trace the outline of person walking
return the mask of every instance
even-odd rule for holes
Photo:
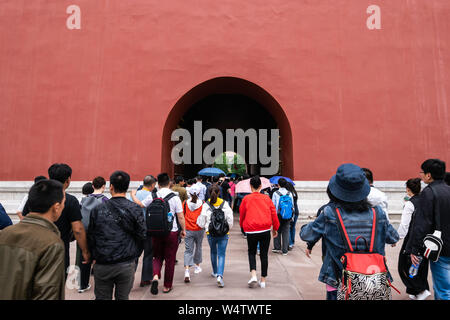
[[[420,191],[421,191],[421,178],[414,178],[408,180],[406,183],[406,190],[409,200],[405,203],[402,214],[400,224],[398,228],[398,232],[400,239],[404,239],[399,255],[398,266],[398,271],[402,281],[406,287],[406,292],[412,300],[424,300],[430,295],[428,281],[428,269],[429,263],[428,259],[423,259],[423,260],[419,267],[417,275],[413,278],[409,278],[409,270],[411,266],[411,262],[410,255],[405,252],[405,248],[410,236],[410,232],[411,228],[414,223],[414,217],[415,211],[418,205]]]
[[[229,234],[228,231],[233,227],[233,213],[228,203],[219,197],[220,191],[219,186],[215,185],[210,188],[210,193],[211,197],[203,204],[201,213],[197,220],[197,225],[202,228],[206,229],[207,236],[210,249],[211,262],[213,271],[211,275],[216,278],[218,287],[223,288],[224,286],[224,274],[226,251],[229,238]]]
[[[273,192],[272,200],[275,206],[279,221],[280,221],[280,226],[278,230],[278,236],[273,239],[274,247],[272,252],[277,253],[282,253],[284,256],[288,254],[290,237],[290,224],[294,216],[294,199],[292,193],[287,190],[289,182],[284,178],[280,178],[278,181],[279,188],[274,194]],[[285,210],[290,211],[287,218],[283,218],[281,214],[282,207],[286,206]]]
[[[104,192],[106,188],[106,181],[102,176],[98,176],[93,179],[92,184],[94,190],[92,194],[90,194],[103,202],[105,202],[109,200],[109,199],[105,194],[104,196]]]
[[[388,202],[386,194],[374,186],[374,183],[373,174],[371,170],[367,168],[362,168],[362,169],[365,174],[367,179],[368,179],[370,186],[371,187],[370,192],[367,198],[372,207],[378,206],[382,207],[381,208],[385,213],[388,220],[389,222],[388,206]]]
[[[54,163],[48,169],[48,174],[50,179],[56,180],[62,183],[65,191],[65,203],[64,208],[59,218],[55,223],[58,228],[65,247],[65,262],[66,278],[70,262],[70,242],[76,240],[82,252],[83,260],[87,264],[90,260],[90,254],[87,243],[86,235],[86,231],[83,225],[80,204],[76,197],[66,192],[71,182],[72,170],[69,165],[62,163]],[[21,215],[26,216],[30,211],[30,207],[26,204]]]
[[[189,189],[190,198],[183,203],[183,212],[185,217],[186,231],[185,243],[184,262],[185,270],[184,281],[189,284],[190,280],[190,275],[189,268],[195,265],[194,273],[197,274],[203,271],[200,265],[202,261],[202,243],[204,236],[204,229],[197,225],[197,220],[202,211],[202,207],[204,202],[199,199],[199,196],[201,192],[200,188],[196,184]]]
[[[268,195],[261,194],[261,180],[259,176],[251,177],[250,184],[252,193],[246,196],[242,201],[240,208],[240,226],[247,235],[248,255],[251,277],[248,283],[249,287],[254,288],[257,283],[256,258],[258,243],[260,248],[261,276],[259,284],[261,288],[265,288],[268,269],[268,253],[271,236],[271,231],[274,238],[278,236],[277,231],[280,225],[275,206]]]
[[[19,220],[21,220],[25,217],[22,214],[26,205],[27,205],[28,196],[28,192],[23,198],[16,212],[16,213],[19,218]],[[38,181],[45,180],[48,178],[44,176],[36,176],[34,179],[34,183],[37,183]],[[26,211],[29,212],[29,210]]]
[[[168,293],[172,291],[176,256],[179,244],[179,237],[184,238],[186,234],[185,222],[181,200],[173,191],[169,189],[170,183],[170,179],[167,173],[162,173],[157,176],[159,190],[153,190],[151,194],[146,197],[142,202],[137,201],[138,204],[144,207],[148,207],[157,197],[163,199],[170,196],[168,200],[170,212],[173,216],[173,223],[172,228],[167,236],[156,237],[152,236],[153,260],[153,277],[150,292],[155,295],[158,294],[158,287],[161,276],[161,271],[163,263],[165,264],[164,280],[163,289],[163,293]]]
[[[144,242],[144,253],[142,265],[141,279],[140,283],[140,287],[144,287],[151,284],[153,276],[153,258],[152,237],[147,236]],[[146,175],[143,180],[143,188],[137,191],[133,190],[132,189],[131,196],[134,202],[141,201],[148,197],[155,188],[156,184],[156,178],[151,175]],[[146,208],[142,208],[142,213],[144,217],[144,221],[146,218]],[[137,258],[136,264],[138,264],[138,260]]]
[[[339,166],[336,173],[329,181],[327,192],[330,202],[315,220],[301,227],[300,238],[307,243],[316,243],[321,237],[326,249],[325,254],[319,276],[319,281],[327,284],[327,300],[337,300],[337,291],[343,270],[343,265],[340,259],[348,249],[339,226],[340,222],[339,214],[347,231],[348,240],[355,245],[355,239],[359,238],[361,246],[362,238],[371,239],[372,230],[375,230],[372,252],[385,256],[385,243],[394,244],[399,240],[398,233],[388,221],[385,212],[378,206],[372,209],[367,197],[370,192],[370,187],[369,183],[360,167],[354,164],[349,163]],[[392,283],[392,278],[388,272],[388,278]],[[375,228],[373,224],[374,217],[376,217]]]
[[[450,198],[450,187],[444,181],[446,169],[446,165],[444,161],[437,159],[428,159],[422,163],[420,175],[421,180],[427,185],[420,194],[418,205],[414,217],[414,222],[410,231],[410,237],[405,249],[406,253],[410,254],[412,264],[419,265],[419,257],[424,255],[423,245],[423,241],[426,235],[439,231],[443,245],[437,261],[430,261],[430,268],[432,275],[434,294],[436,300],[450,300]]]
[[[54,180],[41,180],[32,186],[28,195],[29,214],[17,224],[0,231],[0,300],[65,300],[65,269],[64,265],[65,253],[64,244],[60,236],[58,228],[54,223],[60,217],[65,205],[65,195],[62,183]]]
[[[115,171],[110,177],[110,191],[112,198],[94,208],[91,213],[88,234],[89,247],[91,248],[94,262],[94,274],[95,286],[94,291],[96,300],[112,300],[113,292],[116,300],[128,300],[134,281],[136,266],[136,259],[141,255],[143,248],[143,241],[146,237],[146,228],[141,208],[126,198],[126,194],[130,183],[130,177],[125,171]]]
[[[296,224],[299,216],[298,199],[298,194],[293,184],[289,183],[287,183],[286,188],[292,195],[293,196],[294,204],[294,210],[293,217],[290,223],[289,234],[289,245],[288,250],[292,250],[294,246],[295,242],[295,236]]]
[[[186,201],[188,198],[188,196],[186,188],[184,187],[185,183],[184,179],[182,176],[178,176],[176,177],[174,182],[175,182],[174,186],[171,187],[171,191],[172,190],[178,193],[178,197],[179,196],[182,203]]]

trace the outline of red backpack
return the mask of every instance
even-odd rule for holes
[[[343,266],[342,278],[339,283],[337,295],[338,300],[391,300],[391,287],[399,293],[400,293],[391,283],[388,277],[388,269],[386,263],[386,259],[382,254],[372,252],[375,240],[376,228],[377,223],[376,218],[376,211],[372,207],[373,215],[373,223],[371,235],[370,249],[365,238],[359,235],[355,241],[355,250],[353,248],[343,222],[339,209],[336,208],[337,215],[339,220],[340,230],[344,237],[344,242],[347,247],[347,252],[340,258]],[[365,241],[366,247],[366,251],[358,251],[357,242],[360,237]]]

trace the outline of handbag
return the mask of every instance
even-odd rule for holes
[[[424,253],[424,257],[434,262],[438,261],[443,246],[443,242],[441,238],[441,231],[440,216],[435,211],[434,214],[435,226],[435,230],[432,234],[428,234],[423,238]],[[436,200],[436,194],[434,190],[430,184],[430,188],[433,194]]]

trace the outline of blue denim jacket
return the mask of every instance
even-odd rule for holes
[[[343,266],[340,259],[347,250],[344,242],[338,227],[339,221],[335,210],[336,204],[331,202],[318,217],[311,223],[302,226],[300,233],[300,238],[304,241],[314,244],[321,238],[326,248],[322,266],[318,280],[336,288],[342,273]],[[354,250],[355,250],[355,240],[359,235],[365,238],[370,246],[373,216],[372,209],[365,212],[354,212],[348,213],[338,206],[346,229]],[[385,244],[395,244],[399,239],[399,235],[393,226],[389,223],[383,210],[378,206],[375,208],[377,212],[377,226],[373,251],[380,254],[385,255]],[[365,244],[363,239],[358,239],[358,250],[365,249]],[[392,281],[390,274],[389,277]]]

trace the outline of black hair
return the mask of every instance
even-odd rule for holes
[[[333,195],[328,186],[327,191],[327,193],[330,200],[339,206],[343,209],[348,212],[364,212],[370,209],[371,207],[370,203],[367,200],[367,198],[357,202],[350,202],[344,201],[339,199]]]
[[[411,191],[414,195],[418,195],[420,193],[421,189],[421,179],[419,178],[412,178],[408,180],[407,179],[406,185]]]
[[[261,185],[261,180],[259,176],[255,176],[250,179],[250,184],[253,188],[253,189],[257,190]]]
[[[287,188],[288,183],[289,184],[286,179],[282,178],[281,177],[278,181],[278,183],[277,183],[280,187],[281,188]]]
[[[157,177],[157,179],[159,187],[165,187],[169,185],[171,180],[168,174],[166,173],[160,173]]]
[[[213,204],[217,202],[218,197],[220,193],[220,190],[218,186],[216,185],[212,185],[212,187],[210,189],[210,203]]]
[[[37,182],[30,188],[28,198],[28,206],[31,212],[41,213],[45,213],[56,203],[61,203],[64,197],[63,184],[56,180],[49,180],[45,179]]]
[[[444,180],[446,183],[446,184],[450,186],[450,172],[446,172],[444,179]]]
[[[82,188],[82,194],[84,195],[88,195],[93,193],[94,192],[94,188],[92,183],[90,182],[88,182],[84,184]]]
[[[115,193],[126,193],[128,189],[130,182],[130,178],[129,174],[123,171],[118,170],[118,171],[113,172],[110,177],[110,183],[113,187]]]
[[[196,177],[197,182],[198,181],[202,181],[203,179],[203,177],[199,175],[197,176]]]
[[[71,176],[72,175],[72,171],[71,167],[66,164],[60,163],[55,163],[50,166],[48,170],[49,178],[55,180],[56,180],[64,184]]]
[[[94,188],[95,189],[99,189],[106,185],[106,181],[103,177],[99,176],[98,176],[93,179],[92,184]]]
[[[175,179],[175,184],[179,184],[180,182],[184,181],[184,178],[181,176],[176,176]]]
[[[40,175],[41,176],[36,176],[34,179],[34,183],[36,183],[42,180],[46,180],[47,178],[47,177]]]
[[[213,183],[217,183],[219,181],[219,177],[218,176],[214,176],[213,178],[212,176],[212,181]]]
[[[421,168],[425,174],[430,173],[433,180],[443,180],[446,172],[446,165],[444,161],[437,159],[428,159],[422,163]]]
[[[196,183],[196,180],[194,179],[189,179],[187,183],[188,185],[192,185]]]
[[[143,185],[147,187],[151,187],[152,185],[156,183],[156,179],[155,177],[151,175],[146,175],[148,176],[145,176],[143,181]]]
[[[296,190],[295,189],[294,185],[288,182],[286,186],[286,189],[292,193],[294,198],[294,199],[298,199],[298,194]]]
[[[373,174],[371,170],[367,168],[361,168],[363,171],[366,177],[370,184],[373,184]]]

